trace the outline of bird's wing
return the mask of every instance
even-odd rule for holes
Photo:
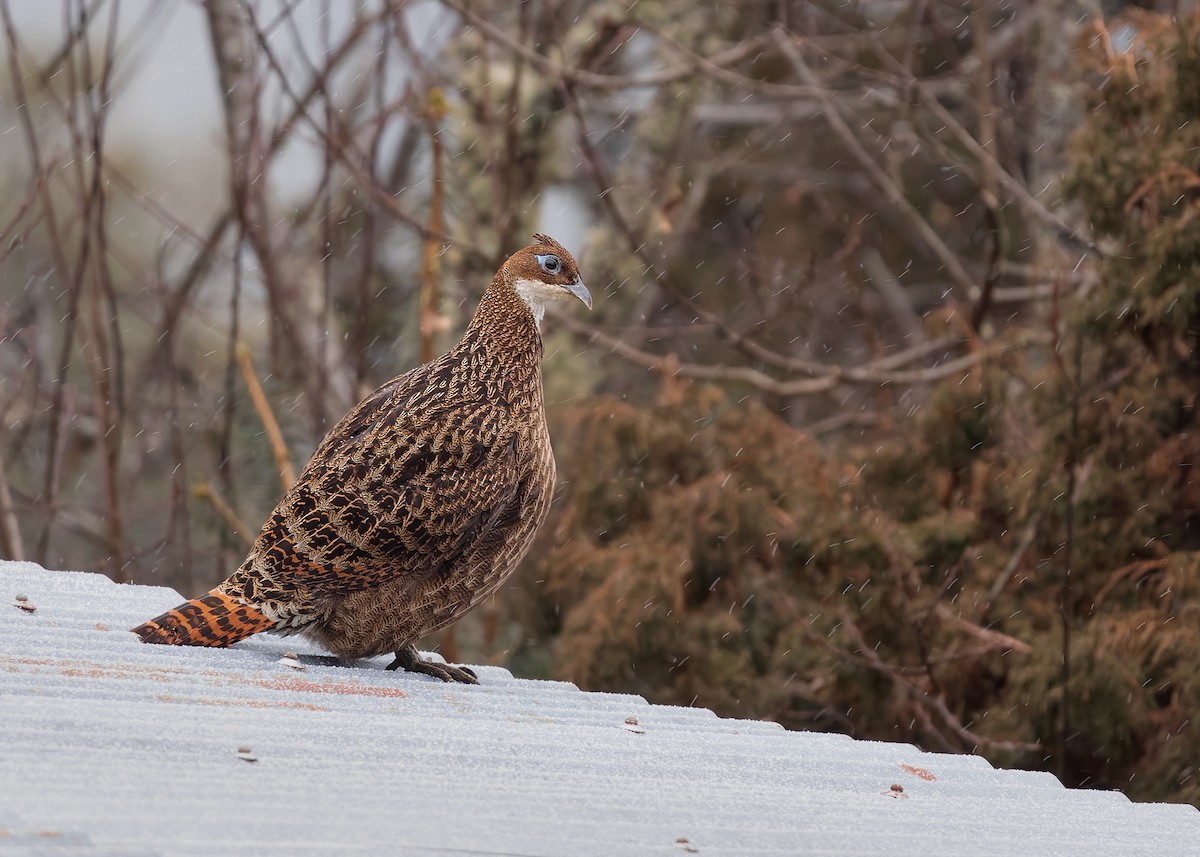
[[[528,491],[536,489],[522,451],[522,427],[503,403],[423,401],[411,391],[424,385],[410,374],[374,392],[332,430],[264,526],[246,563],[235,576],[249,598],[284,603],[344,595],[399,579],[421,580],[450,573],[467,549],[498,539],[516,522]]]

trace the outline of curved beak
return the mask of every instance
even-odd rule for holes
[[[593,305],[592,298],[589,291],[583,283],[581,279],[577,277],[573,282],[563,287],[582,301],[590,311]]]

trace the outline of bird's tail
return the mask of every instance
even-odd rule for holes
[[[218,590],[214,589],[202,597],[190,600],[132,629],[145,643],[215,647],[225,647],[258,632],[271,628],[275,623],[258,609]]]

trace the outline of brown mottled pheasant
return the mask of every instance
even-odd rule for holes
[[[539,327],[546,303],[577,297],[591,308],[591,298],[568,251],[552,239],[539,233],[535,244],[512,255],[495,275],[461,341],[446,354],[387,383],[368,396],[327,434],[300,476],[268,518],[243,565],[215,589],[133,629],[146,643],[224,647],[260,631],[307,633],[341,658],[355,658],[395,652],[390,669],[401,668],[467,684],[477,681],[471,670],[424,661],[414,646],[423,636],[449,625],[498,588],[524,556],[547,514],[555,481],[555,465],[545,420],[541,379],[542,342]]]

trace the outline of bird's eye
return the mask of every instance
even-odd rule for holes
[[[563,268],[561,260],[556,255],[537,255],[537,259],[542,269],[550,274],[559,274]]]

